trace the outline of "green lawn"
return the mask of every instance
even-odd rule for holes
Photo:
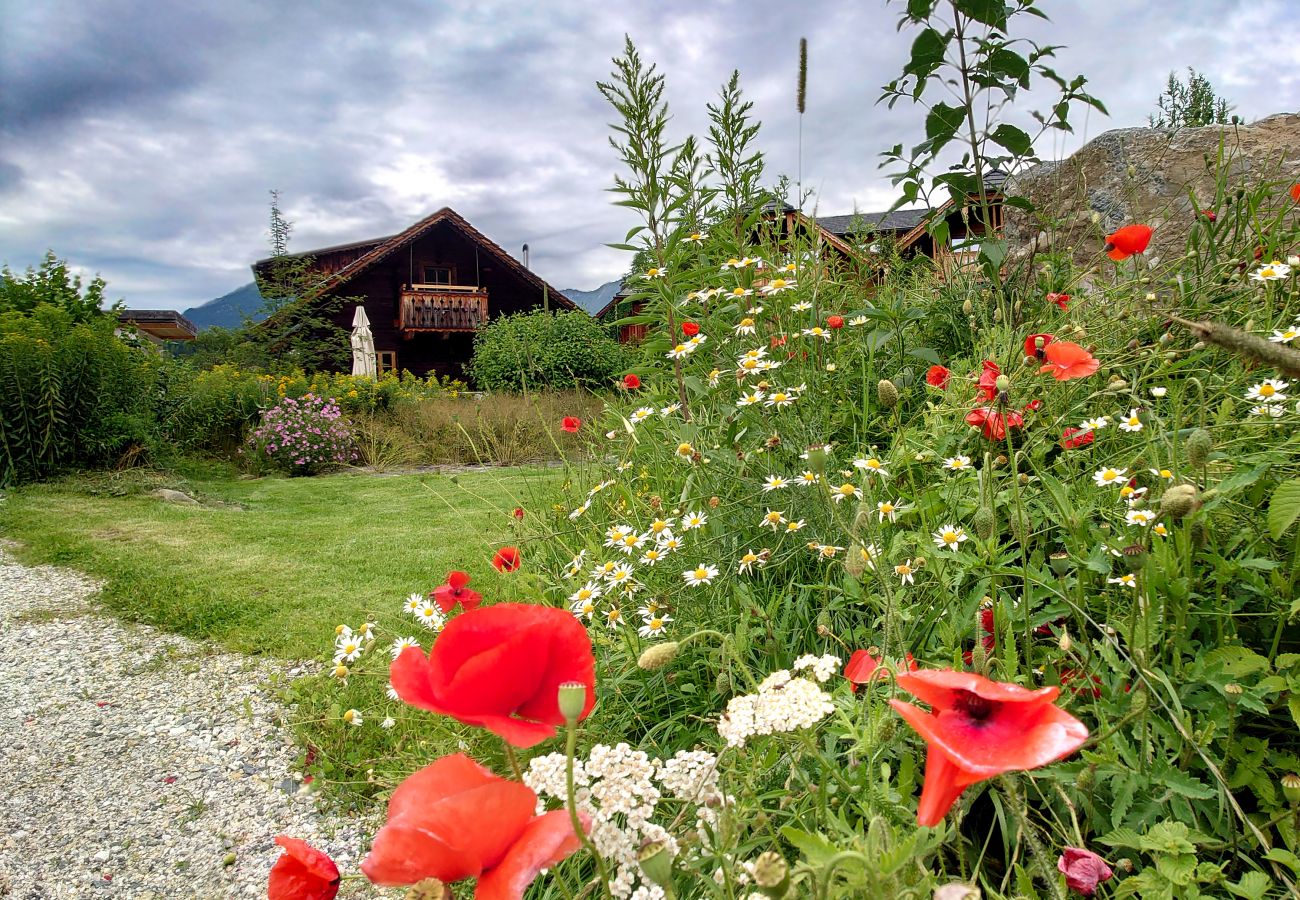
[[[389,476],[349,474],[313,478],[240,480],[229,472],[208,467],[183,480],[140,474],[87,476],[14,490],[0,506],[0,535],[21,541],[23,560],[72,566],[106,580],[103,603],[123,617],[218,643],[228,649],[297,658],[324,654],[336,623],[393,622],[407,593],[432,589],[452,567],[465,569],[484,593],[508,582],[489,566],[493,542],[511,542],[513,508],[539,509],[560,477],[559,470],[520,468],[472,472],[452,477],[440,474]],[[187,490],[203,502],[202,506],[176,505],[149,495],[162,484]]]

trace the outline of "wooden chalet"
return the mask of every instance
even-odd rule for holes
[[[572,310],[578,307],[451,209],[446,207],[395,235],[307,251],[297,256],[309,258],[322,280],[298,302],[313,303],[328,297],[359,298],[372,325],[379,372],[407,370],[421,376],[432,374],[465,379],[477,329],[498,316],[537,309]],[[342,328],[350,331],[357,302],[346,302],[330,316]],[[252,266],[255,276],[266,276],[273,259],[262,259]]]
[[[198,329],[188,318],[174,310],[149,310],[123,309],[118,312],[119,334],[126,330],[132,330],[141,337],[158,347],[169,341],[192,341],[197,337]]]

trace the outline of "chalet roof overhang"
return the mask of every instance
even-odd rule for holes
[[[133,326],[139,330],[162,340],[183,341],[194,340],[198,332],[197,327],[187,318],[176,310],[149,310],[123,309],[118,312],[118,320],[120,324]]]
[[[322,282],[301,297],[298,302],[307,303],[338,290],[359,275],[387,259],[399,250],[415,242],[441,224],[455,229],[472,242],[476,244],[522,280],[549,295],[556,307],[568,310],[575,310],[580,308],[560,292],[535,274],[449,207],[444,207],[398,234],[379,241],[371,250],[325,278]],[[308,251],[298,256],[309,256],[321,253],[364,247],[368,242],[362,241],[314,251]],[[253,267],[255,274],[268,260],[260,260]]]

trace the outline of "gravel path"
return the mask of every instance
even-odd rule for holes
[[[365,825],[319,813],[312,797],[300,789],[290,768],[297,754],[289,734],[276,725],[284,710],[273,697],[277,683],[302,672],[279,663],[216,652],[183,638],[125,624],[99,613],[90,602],[96,583],[65,569],[20,566],[0,549],[0,897],[28,900],[77,897],[140,898],[265,898],[267,872],[279,853],[272,840],[280,832],[298,836],[332,855],[343,872],[356,872]],[[358,885],[339,896],[373,896]]]

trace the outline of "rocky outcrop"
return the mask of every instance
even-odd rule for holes
[[[1169,130],[1149,128],[1118,129],[1099,135],[1066,160],[1040,164],[1008,181],[1006,194],[1028,197],[1037,210],[1031,214],[1007,208],[1006,234],[1013,253],[1022,257],[1049,240],[1054,248],[1070,250],[1080,270],[1096,265],[1105,235],[1122,225],[1137,222],[1155,227],[1152,244],[1147,253],[1148,262],[1182,253],[1189,233],[1201,210],[1215,206],[1216,171],[1225,171],[1230,185],[1238,186],[1267,181],[1300,183],[1300,113],[1280,113],[1250,124]],[[1221,218],[1226,212],[1221,205],[1217,212]]]

